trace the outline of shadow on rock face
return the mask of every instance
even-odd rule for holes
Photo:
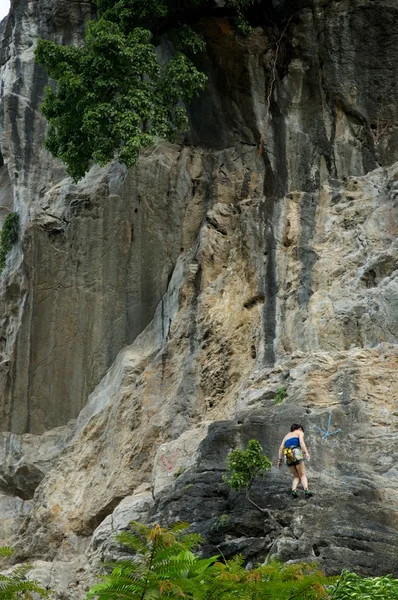
[[[11,490],[13,494],[24,500],[32,500],[35,491],[43,479],[45,475],[42,471],[33,465],[29,464],[22,465],[17,467],[6,487],[9,491]],[[2,487],[1,482],[0,487]]]

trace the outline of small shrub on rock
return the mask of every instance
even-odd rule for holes
[[[276,405],[282,402],[287,396],[287,391],[285,387],[281,387],[277,390],[274,401]]]
[[[354,573],[347,571],[343,571],[342,575],[335,584],[331,585],[328,589],[330,600],[398,600],[398,579],[393,579],[391,575],[378,577],[361,577]]]
[[[261,445],[258,441],[253,439],[249,441],[245,450],[236,449],[230,452],[226,460],[227,472],[222,479],[235,491],[241,491],[246,490],[246,499],[259,510],[263,512],[266,510],[256,504],[250,497],[250,490],[256,477],[262,476],[271,469],[271,461],[263,452]]]

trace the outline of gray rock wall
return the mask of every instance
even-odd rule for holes
[[[34,62],[33,54],[36,38],[40,36],[64,43],[79,43],[91,6],[88,2],[16,2],[3,32],[2,142],[1,147],[5,163],[2,189],[6,210],[18,210],[22,220],[22,250],[10,265],[10,272],[3,279],[4,287],[3,363],[1,414],[5,429],[20,433],[28,431],[38,433],[76,418],[91,392],[114,360],[119,350],[133,339],[149,322],[166,287],[176,260],[183,250],[192,246],[203,217],[206,187],[213,177],[211,162],[205,160],[201,151],[164,147],[164,151],[152,150],[129,175],[118,165],[104,170],[95,169],[79,186],[72,185],[60,164],[55,162],[43,148],[45,124],[39,112],[46,80],[44,73]],[[12,307],[7,294],[15,298],[16,306]],[[195,184],[196,198],[191,202],[192,188]]]
[[[90,3],[39,0],[15,2],[10,19],[3,27],[1,170],[2,217],[13,206],[22,218],[21,241],[9,256],[0,291],[0,402],[5,430],[0,477],[4,518],[1,539],[16,544],[19,558],[41,558],[36,571],[55,586],[60,598],[67,586],[72,598],[82,598],[97,560],[115,553],[113,534],[131,518],[169,520],[187,519],[207,535],[209,553],[219,544],[228,555],[241,550],[249,560],[261,561],[270,553],[283,560],[316,559],[330,573],[346,566],[368,574],[395,570],[397,476],[388,447],[396,438],[397,264],[397,51],[394,44],[398,8],[393,0],[324,0],[273,3],[272,26],[256,29],[248,40],[235,39],[228,20],[205,20],[200,24],[209,49],[199,61],[210,77],[207,91],[191,107],[191,129],[182,145],[162,144],[143,153],[136,166],[128,171],[118,164],[94,169],[76,186],[42,148],[45,125],[38,111],[45,79],[33,63],[34,40],[40,35],[68,43],[79,41],[91,10]],[[290,505],[288,475],[274,472],[255,488],[256,497],[269,511],[264,519],[220,482],[227,451],[255,436],[274,460],[280,439],[294,420],[304,421],[312,456],[309,473],[315,496],[309,504]],[[343,430],[335,437],[323,441],[315,426],[325,426],[331,411],[333,427]],[[288,395],[281,404],[274,401],[281,386]]]
[[[307,224],[300,241],[302,274],[299,305],[305,305],[312,292],[312,273],[317,256],[311,245],[314,215],[319,202],[319,185],[324,182],[365,173],[380,164],[390,164],[397,158],[394,92],[396,84],[394,50],[389,42],[380,43],[382,26],[384,39],[392,40],[396,8],[390,1],[377,8],[372,2],[320,2],[310,5],[295,3],[275,11],[276,24],[265,31],[257,29],[249,40],[235,40],[227,21],[204,21],[202,27],[209,49],[201,61],[210,78],[207,92],[192,106],[191,150],[171,147],[152,151],[128,174],[117,166],[104,170],[94,170],[78,187],[70,184],[61,165],[54,162],[42,146],[45,127],[39,108],[47,78],[32,58],[38,35],[64,43],[78,43],[91,12],[91,3],[40,0],[14,3],[9,20],[3,25],[1,122],[2,130],[1,150],[5,164],[3,192],[5,212],[14,206],[23,219],[22,253],[18,250],[3,283],[17,301],[13,309],[4,293],[6,318],[3,324],[2,414],[6,429],[38,433],[76,417],[92,391],[124,345],[131,342],[151,320],[179,254],[193,246],[206,211],[216,202],[235,202],[250,195],[251,185],[261,186],[266,199],[256,220],[260,248],[255,249],[259,296],[264,295],[263,310],[264,342],[260,355],[269,365],[275,361],[278,282],[275,249],[276,228],[282,212],[278,199],[295,190],[306,194],[301,213]],[[285,37],[278,43],[280,31],[288,21]],[[374,52],[363,48],[364,31],[369,32],[365,41]]]

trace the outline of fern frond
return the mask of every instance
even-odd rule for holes
[[[0,574],[0,600],[4,600],[31,599],[33,593],[42,597],[47,598],[50,594],[40,586],[38,582],[29,580],[26,579],[26,574],[32,568],[27,564],[15,566],[8,574]],[[14,552],[13,548],[6,546],[2,546],[0,549],[0,557],[5,558],[12,556]]]
[[[0,600],[13,600],[19,598],[30,598],[30,591],[38,594],[42,597],[47,598],[49,594],[47,591],[40,587],[37,582],[27,580],[23,581],[8,581],[8,582],[3,579],[0,583]]]
[[[178,534],[186,530],[190,527],[190,524],[186,522],[178,521],[176,522],[170,526],[169,531],[173,533],[174,534]]]
[[[0,557],[2,557],[3,558],[12,556],[14,554],[14,550],[12,547],[6,546],[0,546]]]
[[[154,568],[159,564],[163,564],[171,560],[180,554],[184,547],[179,544],[173,544],[175,545],[164,548],[157,549],[153,558],[152,564],[152,568]]]
[[[191,550],[192,550],[200,546],[200,545],[203,541],[203,537],[199,534],[195,533],[188,533],[190,534],[185,534],[180,538],[180,542],[187,548]]]
[[[143,583],[136,584],[122,580],[120,581],[108,581],[93,586],[87,594],[86,598],[89,599],[96,597],[102,600],[121,598],[136,600],[142,597],[145,590]]]
[[[134,552],[142,555],[146,556],[150,554],[150,549],[145,541],[138,536],[128,531],[124,531],[116,536],[117,541],[125,547]]]

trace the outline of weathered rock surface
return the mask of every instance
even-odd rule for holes
[[[370,575],[375,572],[374,560],[377,555],[379,573],[396,573],[397,529],[397,474],[393,447],[397,426],[396,405],[385,397],[394,398],[397,392],[396,372],[398,356],[397,347],[383,344],[376,349],[313,354],[306,358],[292,358],[272,370],[262,370],[248,381],[241,395],[249,399],[250,409],[240,410],[233,420],[212,423],[207,438],[200,444],[196,466],[176,479],[173,488],[157,499],[152,518],[161,518],[189,520],[200,531],[204,531],[212,553],[218,547],[229,556],[239,551],[256,563],[269,552],[281,560],[317,560],[330,573],[339,572],[343,565]],[[253,492],[254,501],[267,510],[265,515],[253,508],[241,495],[231,492],[221,480],[228,452],[254,438],[260,440],[267,455],[275,458],[280,441],[290,421],[305,423],[307,443],[313,457],[307,466],[311,488],[315,493],[312,499],[292,500],[290,496],[290,474],[275,469],[256,485]],[[274,403],[275,382],[283,379],[289,396],[280,404]],[[326,431],[331,411],[331,432],[341,429],[338,434],[325,438],[316,427]]]
[[[54,466],[72,434],[72,422],[71,425],[51,430],[40,436],[28,434],[21,436],[15,434],[5,433],[0,434],[0,489],[6,493],[16,495],[25,500],[32,499],[34,492],[46,473]]]
[[[88,554],[91,562],[98,561],[98,567],[103,562],[108,562],[116,559],[120,556],[121,550],[120,544],[115,540],[115,536],[124,530],[128,529],[129,525],[132,521],[142,522],[147,523],[150,510],[154,503],[149,484],[144,484],[136,489],[134,495],[125,497],[112,513],[106,517],[106,518],[94,532],[92,538]]]
[[[5,165],[0,167],[1,219],[12,207],[20,213],[23,225],[21,241],[9,256],[0,291],[0,402],[4,433],[0,447],[0,515],[3,519],[2,539],[15,542],[19,558],[40,559],[34,572],[56,590],[58,598],[82,599],[100,559],[113,557],[119,550],[113,536],[132,519],[170,521],[183,518],[206,535],[209,553],[219,546],[227,556],[240,551],[251,561],[262,561],[270,553],[283,560],[317,560],[331,574],[344,567],[368,574],[396,572],[397,474],[393,450],[397,434],[398,298],[398,224],[397,49],[394,39],[398,10],[394,0],[327,0],[274,2],[273,20],[280,30],[256,28],[250,39],[234,40],[227,20],[206,20],[200,25],[209,45],[201,64],[210,77],[207,92],[191,107],[192,128],[183,146],[163,144],[145,153],[130,171],[115,163],[104,169],[94,167],[81,183],[74,186],[42,148],[45,125],[38,112],[46,78],[33,62],[34,40],[40,35],[68,43],[80,41],[91,3],[56,0],[19,0],[3,28],[1,148]],[[291,505],[289,474],[274,471],[256,485],[253,496],[268,512],[262,515],[220,481],[227,452],[255,436],[274,460],[280,441],[292,421],[303,422],[312,456],[308,471],[315,498]],[[332,428],[342,431],[324,440],[316,427],[326,428],[330,412]],[[290,17],[274,66],[277,39]],[[288,394],[281,404],[275,400],[280,387]]]
[[[262,341],[262,298],[252,285],[248,247],[255,244],[261,203],[242,201],[238,210],[227,204],[217,204],[210,210],[200,232],[195,261],[189,255],[179,261],[153,321],[128,350],[124,350],[81,414],[72,444],[36,490],[24,547],[49,559],[57,557],[58,545],[65,535],[88,537],[95,526],[141,483],[149,479],[152,462],[156,505],[150,519],[193,521],[194,527],[205,532],[210,543],[223,544],[223,552],[243,551],[252,560],[262,560],[269,551],[286,561],[290,558],[317,559],[332,573],[345,566],[370,574],[374,568],[373,553],[377,551],[386,571],[395,570],[393,561],[395,542],[397,480],[393,454],[388,449],[395,438],[397,426],[396,396],[398,351],[390,331],[394,306],[388,299],[396,289],[396,274],[391,273],[370,288],[362,279],[370,256],[396,255],[395,239],[385,234],[385,215],[395,215],[395,194],[386,195],[386,190],[394,188],[397,167],[350,180],[340,187],[340,202],[336,203],[335,190],[324,184],[321,203],[314,218],[312,242],[323,270],[317,278],[316,291],[300,309],[301,270],[290,255],[306,225],[294,218],[291,195],[280,201],[283,210],[292,210],[279,226],[276,250],[280,292],[275,312],[280,337],[275,347],[276,363],[264,368],[255,358]],[[316,496],[308,505],[298,503],[298,517],[289,497],[289,477],[272,473],[258,489],[258,503],[269,509],[269,520],[280,524],[263,536],[264,515],[256,514],[222,484],[221,475],[227,451],[255,436],[262,442],[265,452],[273,458],[290,421],[304,422],[313,457],[309,472]],[[352,212],[347,196],[354,185],[358,209],[349,229],[333,224]],[[378,301],[372,317],[347,328],[352,313],[369,315],[370,310],[358,313],[356,306],[371,306]],[[331,410],[333,427],[342,431],[324,441],[315,426],[325,430]],[[282,386],[288,394],[283,403],[275,403],[276,393]],[[333,283],[333,270],[342,268],[339,290]],[[201,274],[200,294],[195,297],[197,273]],[[189,328],[200,323],[193,336]],[[363,243],[357,244],[359,226]],[[338,522],[330,528],[334,514]],[[304,196],[295,194],[297,204]],[[340,249],[336,258],[333,244]],[[332,243],[327,233],[333,230]]]
[[[262,219],[262,244],[271,258],[259,273],[259,293],[268,293],[263,307],[268,329],[264,346],[265,360],[274,361],[276,278],[274,271],[273,232],[268,223],[279,220],[277,199],[294,190],[308,195],[302,210],[308,225],[301,244],[311,237],[311,223],[320,183],[362,173],[398,160],[396,125],[396,64],[393,38],[397,8],[393,0],[384,0],[379,7],[369,0],[279,3],[274,17],[281,22],[290,16],[288,34],[279,47],[277,65],[273,72],[272,59],[280,33],[257,29],[250,40],[235,41],[225,20],[203,22],[203,31],[210,47],[202,64],[209,74],[209,89],[192,108],[191,148],[161,148],[150,153],[129,174],[117,167],[93,171],[79,187],[70,184],[61,165],[55,163],[43,148],[45,124],[38,111],[47,79],[32,57],[38,35],[64,43],[79,43],[92,6],[89,2],[66,2],[62,0],[14,1],[9,19],[3,25],[1,106],[4,210],[17,209],[23,221],[23,256],[17,247],[4,282],[2,338],[2,419],[12,431],[38,433],[76,418],[94,388],[124,345],[132,342],[151,320],[180,252],[193,246],[205,213],[215,203],[262,196],[252,188],[261,188],[268,199]],[[309,246],[299,260],[311,270],[316,258]],[[382,23],[384,44],[377,23]],[[300,296],[305,299],[308,290],[303,289]],[[261,138],[261,155],[256,152]],[[365,52],[363,31],[367,31]],[[376,64],[370,48],[375,48]]]

